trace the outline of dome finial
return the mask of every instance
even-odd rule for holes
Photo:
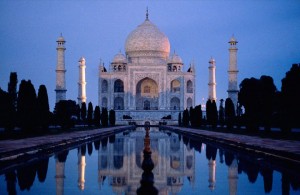
[[[148,10],[148,6],[146,9],[146,20],[150,20],[148,18],[149,15]]]

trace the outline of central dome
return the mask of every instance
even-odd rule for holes
[[[128,35],[125,46],[126,54],[127,54],[129,58],[142,57],[157,57],[165,59],[167,59],[169,55],[170,51],[170,44],[168,38],[151,22],[150,22],[147,17],[146,20]]]

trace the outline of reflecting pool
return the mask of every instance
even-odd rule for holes
[[[40,160],[36,160],[11,168],[5,172],[0,169],[0,194],[55,194],[59,195],[66,194],[143,194],[147,192],[153,194],[243,194],[300,194],[300,181],[299,170],[290,170],[288,165],[276,164],[276,162],[269,162],[258,156],[252,156],[239,151],[216,145],[194,138],[184,136],[168,131],[162,131],[154,127],[147,129],[140,127],[135,130],[127,131],[108,137],[104,137],[98,140],[80,145],[75,148],[47,156],[41,156]]]

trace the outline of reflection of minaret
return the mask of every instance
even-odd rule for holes
[[[78,155],[78,186],[80,190],[84,190],[85,176],[85,168],[86,164],[85,161],[85,154],[82,154],[80,149],[79,148]]]
[[[237,160],[238,159],[234,158],[231,164],[228,168],[228,173],[229,189],[229,194],[231,195],[235,195],[237,193],[237,189],[238,173],[238,165]]]
[[[209,62],[209,81],[208,86],[209,84],[209,90],[208,97],[211,101],[215,100],[216,102],[216,83],[215,72],[216,68],[215,61],[212,57]]]
[[[86,102],[86,88],[85,71],[86,66],[85,63],[85,58],[81,57],[79,60],[79,73],[78,90],[78,103],[80,106],[82,102]]]
[[[56,173],[55,177],[56,181],[56,195],[63,195],[64,193],[64,186],[65,172],[64,174],[65,170],[65,162],[60,162],[58,158],[56,156]]]
[[[56,94],[56,102],[58,102],[61,100],[66,100],[66,89],[65,72],[66,72],[65,65],[65,55],[64,53],[66,49],[64,45],[66,41],[64,39],[62,36],[60,36],[57,41],[57,57],[56,76],[56,90],[55,88]]]
[[[229,79],[228,88],[227,93],[228,91],[228,97],[233,101],[235,109],[236,111],[238,98],[238,93],[237,76],[238,72],[237,67],[237,50],[236,44],[238,43],[234,37],[232,35],[232,37],[229,42],[230,46],[229,51],[229,64],[228,75]]]
[[[209,188],[212,192],[215,188],[215,185],[216,181],[215,177],[216,171],[215,173],[216,169],[216,161],[212,159],[210,159],[208,164],[209,168]]]

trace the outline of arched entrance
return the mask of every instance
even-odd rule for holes
[[[152,79],[151,79],[147,77],[138,82],[136,86],[136,109],[139,110],[158,110],[158,102],[159,98],[158,87],[157,83]]]

